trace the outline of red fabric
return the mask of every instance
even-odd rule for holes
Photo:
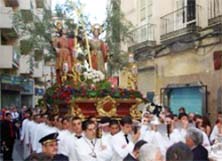
[[[92,68],[98,70],[97,58],[96,53],[92,52],[91,55]]]
[[[107,62],[107,45],[105,43],[101,43],[101,48],[104,60],[104,62]]]
[[[12,138],[14,138],[15,134],[14,136],[14,132],[13,127],[11,122],[9,122],[10,132],[11,139]]]
[[[70,38],[68,40],[68,47],[72,52],[72,50],[74,47],[74,39]]]

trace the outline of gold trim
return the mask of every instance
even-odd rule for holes
[[[97,113],[98,111],[99,116],[107,116],[109,117],[116,116],[117,108],[116,106],[117,104],[116,100],[109,96],[106,96],[105,98],[98,100],[96,107]],[[107,112],[104,108],[104,105],[107,103],[112,103],[112,106],[110,110],[108,111]]]
[[[138,108],[137,108],[140,103],[142,103],[142,100],[140,99],[136,99],[136,103],[134,105],[133,104],[129,110],[130,114],[133,118],[134,119],[141,119],[141,116],[142,114],[139,110],[138,112]]]
[[[77,116],[83,120],[84,120],[85,117],[81,109],[77,104],[73,103],[71,106],[71,115]]]

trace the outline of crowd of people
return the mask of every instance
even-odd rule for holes
[[[12,151],[15,138],[19,136],[24,150],[23,157],[26,161],[37,160],[45,160],[94,161],[170,161],[178,161],[182,160],[197,161],[209,161],[207,148],[222,141],[222,113],[218,113],[217,120],[213,127],[207,117],[191,113],[187,114],[184,108],[179,108],[179,115],[174,115],[168,108],[164,108],[161,113],[157,116],[147,111],[143,113],[141,120],[133,120],[129,115],[118,119],[106,117],[98,118],[92,116],[83,121],[78,117],[71,116],[49,115],[45,112],[38,109],[27,109],[23,114],[23,118],[20,136],[13,129],[14,125],[12,120],[15,115],[10,111],[6,111],[4,115],[4,119],[1,124],[2,133],[2,145],[5,149],[3,153],[4,160],[12,160]]]

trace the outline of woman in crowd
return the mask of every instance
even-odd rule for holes
[[[220,140],[221,137],[222,139],[222,114],[220,111],[217,116],[216,124],[215,125],[210,136],[210,140],[213,144],[214,143]]]

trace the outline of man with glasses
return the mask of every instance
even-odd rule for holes
[[[105,145],[103,145],[100,139],[96,138],[96,126],[94,122],[90,121],[87,121],[83,123],[84,136],[77,140],[76,143],[76,150],[78,161],[94,161],[101,160],[106,161],[110,160],[111,156],[109,155],[111,154],[109,148]]]

